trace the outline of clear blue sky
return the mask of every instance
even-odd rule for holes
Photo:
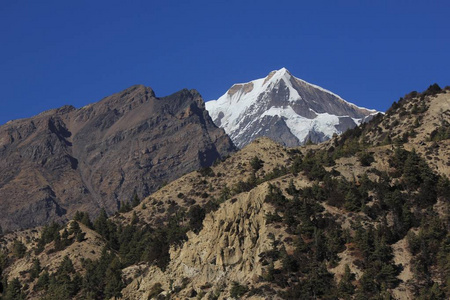
[[[413,90],[423,90],[436,81],[442,87],[450,84],[450,1],[439,0],[433,1],[234,1],[127,1],[63,0],[47,1],[0,0],[0,125],[11,119],[29,117],[45,110],[68,104],[80,107],[138,83],[152,87],[158,96],[164,96],[184,88],[197,89],[206,100],[219,98],[233,83],[244,82],[263,77],[272,70],[286,67],[295,76],[333,91],[347,100],[362,106],[385,110],[398,98]]]

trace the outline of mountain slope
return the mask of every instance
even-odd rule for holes
[[[79,109],[69,106],[45,112],[32,118],[12,121],[0,127],[0,224],[4,229],[17,229],[45,224],[52,220],[64,220],[71,217],[77,209],[96,215],[102,206],[110,213],[117,211],[120,202],[129,202],[135,192],[140,196],[147,196],[164,183],[203,166],[209,166],[216,160],[232,152],[234,147],[225,133],[214,125],[205,109],[201,96],[194,90],[184,90],[163,98],[156,98],[152,89],[142,86],[134,86],[97,102]]]
[[[374,120],[326,143],[294,149],[283,148],[266,139],[259,139],[232,156],[223,164],[213,167],[209,175],[180,179],[151,197],[162,200],[171,198],[170,192],[200,188],[197,183],[213,186],[212,199],[224,189],[223,184],[212,184],[220,179],[224,167],[229,167],[235,179],[227,185],[232,194],[216,211],[206,214],[200,231],[187,233],[188,240],[182,245],[171,250],[171,260],[164,271],[149,265],[143,275],[139,275],[134,267],[124,270],[128,278],[136,278],[122,291],[125,299],[155,298],[159,294],[192,299],[196,296],[217,299],[239,298],[258,299],[318,299],[326,298],[375,299],[392,296],[398,299],[428,298],[444,299],[450,295],[448,265],[450,258],[447,251],[448,243],[450,172],[448,158],[450,151],[450,136],[449,91],[438,94],[412,97],[401,103],[402,108]],[[382,135],[403,136],[415,122],[416,117],[423,120],[415,129],[419,138],[424,141],[424,149],[413,150],[418,140],[412,138],[385,145],[378,143]],[[431,155],[427,149],[434,149],[433,142],[439,145],[440,156]],[[261,158],[263,169],[256,168],[251,155]],[[145,219],[146,211],[136,208],[139,219]],[[392,124],[398,117],[403,118],[401,127]],[[427,108],[418,113],[414,107],[422,105]],[[266,176],[272,167],[277,176]],[[379,127],[382,123],[391,125],[388,129]],[[131,212],[125,222],[131,222]],[[424,121],[439,120],[431,124]]]
[[[207,101],[206,107],[215,123],[226,131],[237,146],[241,148],[258,137],[266,136],[287,146],[295,146],[303,144],[307,141],[320,142],[331,138],[334,133],[340,133],[359,124],[368,117],[378,112],[359,107],[345,101],[338,96],[320,87],[310,84],[291,75],[287,69],[283,68],[277,71],[272,71],[267,77],[242,84],[235,84],[222,96],[217,100]]]
[[[448,299],[450,295],[450,226],[450,171],[448,158],[450,151],[450,89],[431,88],[424,93],[407,96],[386,113],[322,144],[290,148],[283,147],[267,138],[258,139],[215,165],[185,175],[163,187],[126,212],[119,213],[108,219],[102,214],[91,224],[86,215],[79,214],[74,219],[87,226],[81,228],[87,239],[75,237],[74,222],[66,226],[68,233],[56,225],[61,234],[49,234],[49,228],[6,235],[1,239],[0,272],[12,288],[22,285],[21,289],[6,288],[3,297],[17,290],[36,299],[36,292],[51,299],[66,299],[71,297],[109,299],[114,297],[125,299],[231,299]],[[76,269],[67,271],[63,260],[60,266],[48,263],[49,256],[60,258],[68,252]],[[105,245],[99,260],[84,259],[73,250],[88,254],[88,249],[95,249],[96,256],[101,245]],[[34,257],[45,263],[39,272],[33,267]],[[16,240],[21,240],[27,247],[18,247]],[[98,237],[104,242],[92,248]],[[94,235],[88,228],[93,228],[101,237]],[[38,284],[48,276],[46,284]],[[413,125],[415,134],[410,134]]]

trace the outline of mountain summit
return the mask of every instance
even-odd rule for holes
[[[334,133],[338,134],[363,122],[369,117],[377,113],[377,111],[359,107],[344,100],[334,93],[295,77],[285,68],[271,72],[264,78],[251,81],[247,83],[235,84],[222,96],[217,100],[213,100],[206,103],[206,107],[216,125],[223,128],[237,146],[241,148],[258,137],[267,136],[287,146],[295,146],[303,144],[310,140],[314,142],[320,142],[330,139]]]

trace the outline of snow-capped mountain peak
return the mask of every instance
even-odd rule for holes
[[[267,136],[288,146],[301,145],[310,139],[315,142],[320,142],[330,138],[335,133],[339,133],[360,123],[369,116],[378,112],[359,107],[344,100],[334,93],[295,77],[286,68],[282,68],[271,72],[265,77],[245,83],[234,84],[226,93],[217,100],[206,102],[206,107],[215,123],[226,131],[238,147],[242,147],[256,138],[262,136]]]

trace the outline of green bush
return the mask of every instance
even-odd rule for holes
[[[373,153],[367,151],[363,151],[358,154],[358,159],[360,162],[362,166],[370,166],[375,160],[373,154]]]
[[[254,156],[250,162],[250,164],[254,172],[256,172],[257,171],[263,167],[264,162],[256,156]]]
[[[25,256],[27,248],[26,247],[21,241],[16,240],[13,245],[13,249],[12,251],[14,256],[18,258],[22,258]]]
[[[242,296],[246,293],[248,292],[248,288],[246,286],[242,285],[235,281],[233,281],[232,286],[230,292],[231,297],[236,298],[238,298]]]

